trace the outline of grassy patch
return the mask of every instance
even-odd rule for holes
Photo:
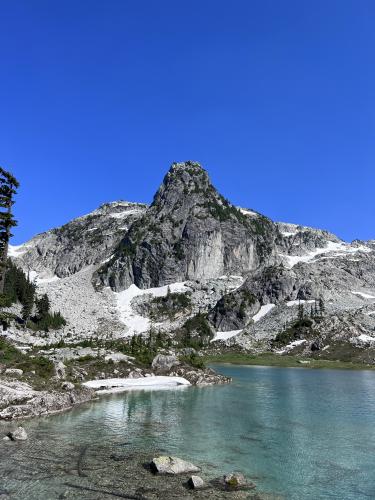
[[[13,368],[22,369],[25,373],[35,371],[35,375],[43,379],[49,379],[53,374],[53,363],[47,359],[41,356],[31,356],[24,354],[18,350],[3,338],[0,338],[0,359],[2,364],[3,364],[8,368]]]
[[[210,363],[227,363],[239,365],[252,365],[265,366],[318,368],[345,369],[353,369],[358,370],[368,369],[375,370],[375,366],[363,363],[346,361],[306,358],[297,358],[293,356],[270,354],[272,353],[267,353],[256,355],[236,353],[227,353],[227,354],[207,356],[203,358],[205,364]],[[300,363],[303,362],[310,362],[308,363]]]

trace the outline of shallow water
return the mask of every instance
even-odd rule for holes
[[[0,489],[8,490],[12,498],[59,498],[60,493],[66,491],[67,478],[77,473],[77,460],[90,446],[89,463],[84,464],[91,472],[100,475],[101,466],[110,454],[120,455],[142,452],[151,458],[154,453],[174,454],[202,465],[206,477],[215,477],[233,470],[241,471],[258,485],[258,489],[277,493],[289,499],[341,499],[355,500],[375,498],[375,373],[370,371],[317,370],[306,369],[217,365],[216,370],[235,379],[232,384],[205,388],[172,389],[164,391],[136,391],[103,398],[97,402],[83,405],[71,412],[26,422],[24,426],[31,437],[26,443],[0,443]]]

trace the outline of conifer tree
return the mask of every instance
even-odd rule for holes
[[[302,302],[300,301],[299,300],[298,311],[298,320],[301,321],[304,319],[304,306]]]
[[[50,308],[50,302],[48,297],[47,294],[43,294],[41,298],[36,300],[37,315],[39,320],[44,318],[49,314]]]
[[[34,291],[30,288],[29,288],[26,293],[24,298],[22,310],[21,315],[25,325],[30,318],[33,310],[34,302]]]
[[[322,297],[320,297],[319,301],[319,305],[320,315],[323,316],[325,312],[325,305]]]
[[[12,227],[16,226],[17,224],[12,212],[12,208],[14,204],[14,195],[18,192],[15,190],[19,187],[19,183],[11,173],[6,171],[0,167],[0,208],[4,210],[0,210],[0,294],[3,294],[4,290],[5,278],[9,245],[9,241],[12,235],[11,231]]]

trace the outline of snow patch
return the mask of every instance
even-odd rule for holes
[[[257,322],[272,310],[275,306],[275,304],[268,304],[261,306],[261,307],[257,314],[254,315],[252,319],[253,319],[254,322]]]
[[[303,339],[301,340],[297,340],[292,342],[284,347],[285,348],[277,351],[275,352],[278,354],[283,354],[290,351],[291,350],[295,347],[299,346],[307,342],[307,340]]]
[[[259,215],[255,212],[254,211],[242,208],[239,208],[237,207],[240,211],[242,214],[250,216],[257,216]]]
[[[11,257],[15,258],[19,257],[24,254],[28,251],[28,245],[24,244],[18,245],[13,245],[9,244],[8,252],[8,256]]]
[[[316,249],[303,255],[292,255],[280,254],[285,263],[290,269],[300,262],[307,263],[313,261],[315,258],[328,253],[332,253],[332,257],[336,257],[345,256],[350,254],[354,254],[358,252],[368,253],[373,251],[371,249],[363,245],[353,246],[348,243],[342,241],[340,242],[328,241],[326,246],[321,248]]]
[[[152,376],[150,377],[142,377],[137,379],[121,378],[117,378],[98,380],[93,380],[85,382],[81,385],[94,389],[96,389],[98,394],[103,394],[111,392],[117,392],[138,389],[162,389],[181,386],[189,386],[191,385],[189,381],[182,377],[156,376]]]
[[[352,294],[357,295],[365,299],[375,299],[375,296],[362,292],[356,291],[351,291]]]
[[[120,219],[127,217],[129,215],[138,213],[142,211],[143,210],[137,209],[131,209],[121,212],[117,212],[109,214],[111,218]]]
[[[357,337],[354,337],[350,339],[351,342],[355,344],[362,344],[371,345],[375,343],[375,338],[365,334],[362,334]]]
[[[161,297],[166,296],[169,290],[174,293],[185,293],[188,289],[183,281],[179,283],[174,283],[160,287],[145,289],[139,289],[136,285],[132,284],[129,288],[121,292],[115,293],[120,321],[125,324],[128,328],[126,336],[130,336],[146,332],[149,328],[151,324],[149,319],[138,314],[132,309],[131,302],[135,297],[149,294],[155,297]]]
[[[315,303],[315,300],[291,300],[293,301],[288,301],[286,304],[287,307],[292,307],[301,304],[306,304],[304,303],[310,304]]]
[[[220,341],[224,341],[229,339],[237,335],[238,335],[243,331],[241,330],[234,330],[236,331],[217,332],[214,338],[210,340],[212,341],[210,342]]]

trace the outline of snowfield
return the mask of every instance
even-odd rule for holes
[[[125,324],[128,328],[126,336],[130,336],[146,332],[149,329],[151,324],[149,319],[136,313],[133,309],[131,305],[132,300],[136,297],[149,294],[155,297],[161,297],[166,296],[169,290],[174,293],[185,293],[188,289],[183,281],[180,283],[172,283],[172,284],[160,287],[145,289],[139,289],[136,285],[132,284],[129,288],[121,292],[114,292],[116,298],[120,321]]]
[[[215,336],[210,342],[220,341],[224,341],[229,339],[235,336],[240,334],[243,331],[241,330],[233,330],[235,331],[218,332],[217,331]]]
[[[152,376],[148,377],[142,377],[137,379],[121,378],[117,378],[98,380],[93,380],[85,382],[81,384],[89,388],[96,389],[97,394],[103,394],[138,389],[153,389],[155,390],[182,386],[186,387],[191,385],[189,381],[182,377],[162,376]]]
[[[261,307],[257,314],[254,315],[252,319],[253,319],[254,322],[258,322],[261,319],[272,310],[275,306],[275,304],[268,304],[261,306]]]
[[[328,241],[326,246],[315,250],[310,252],[303,255],[292,255],[280,254],[280,256],[284,262],[287,267],[291,268],[301,262],[306,263],[313,261],[317,257],[322,256],[326,254],[333,254],[329,257],[336,258],[334,257],[346,256],[349,254],[355,254],[359,252],[369,253],[373,251],[369,248],[362,245],[356,246],[352,246],[351,244],[344,242],[340,242]]]

